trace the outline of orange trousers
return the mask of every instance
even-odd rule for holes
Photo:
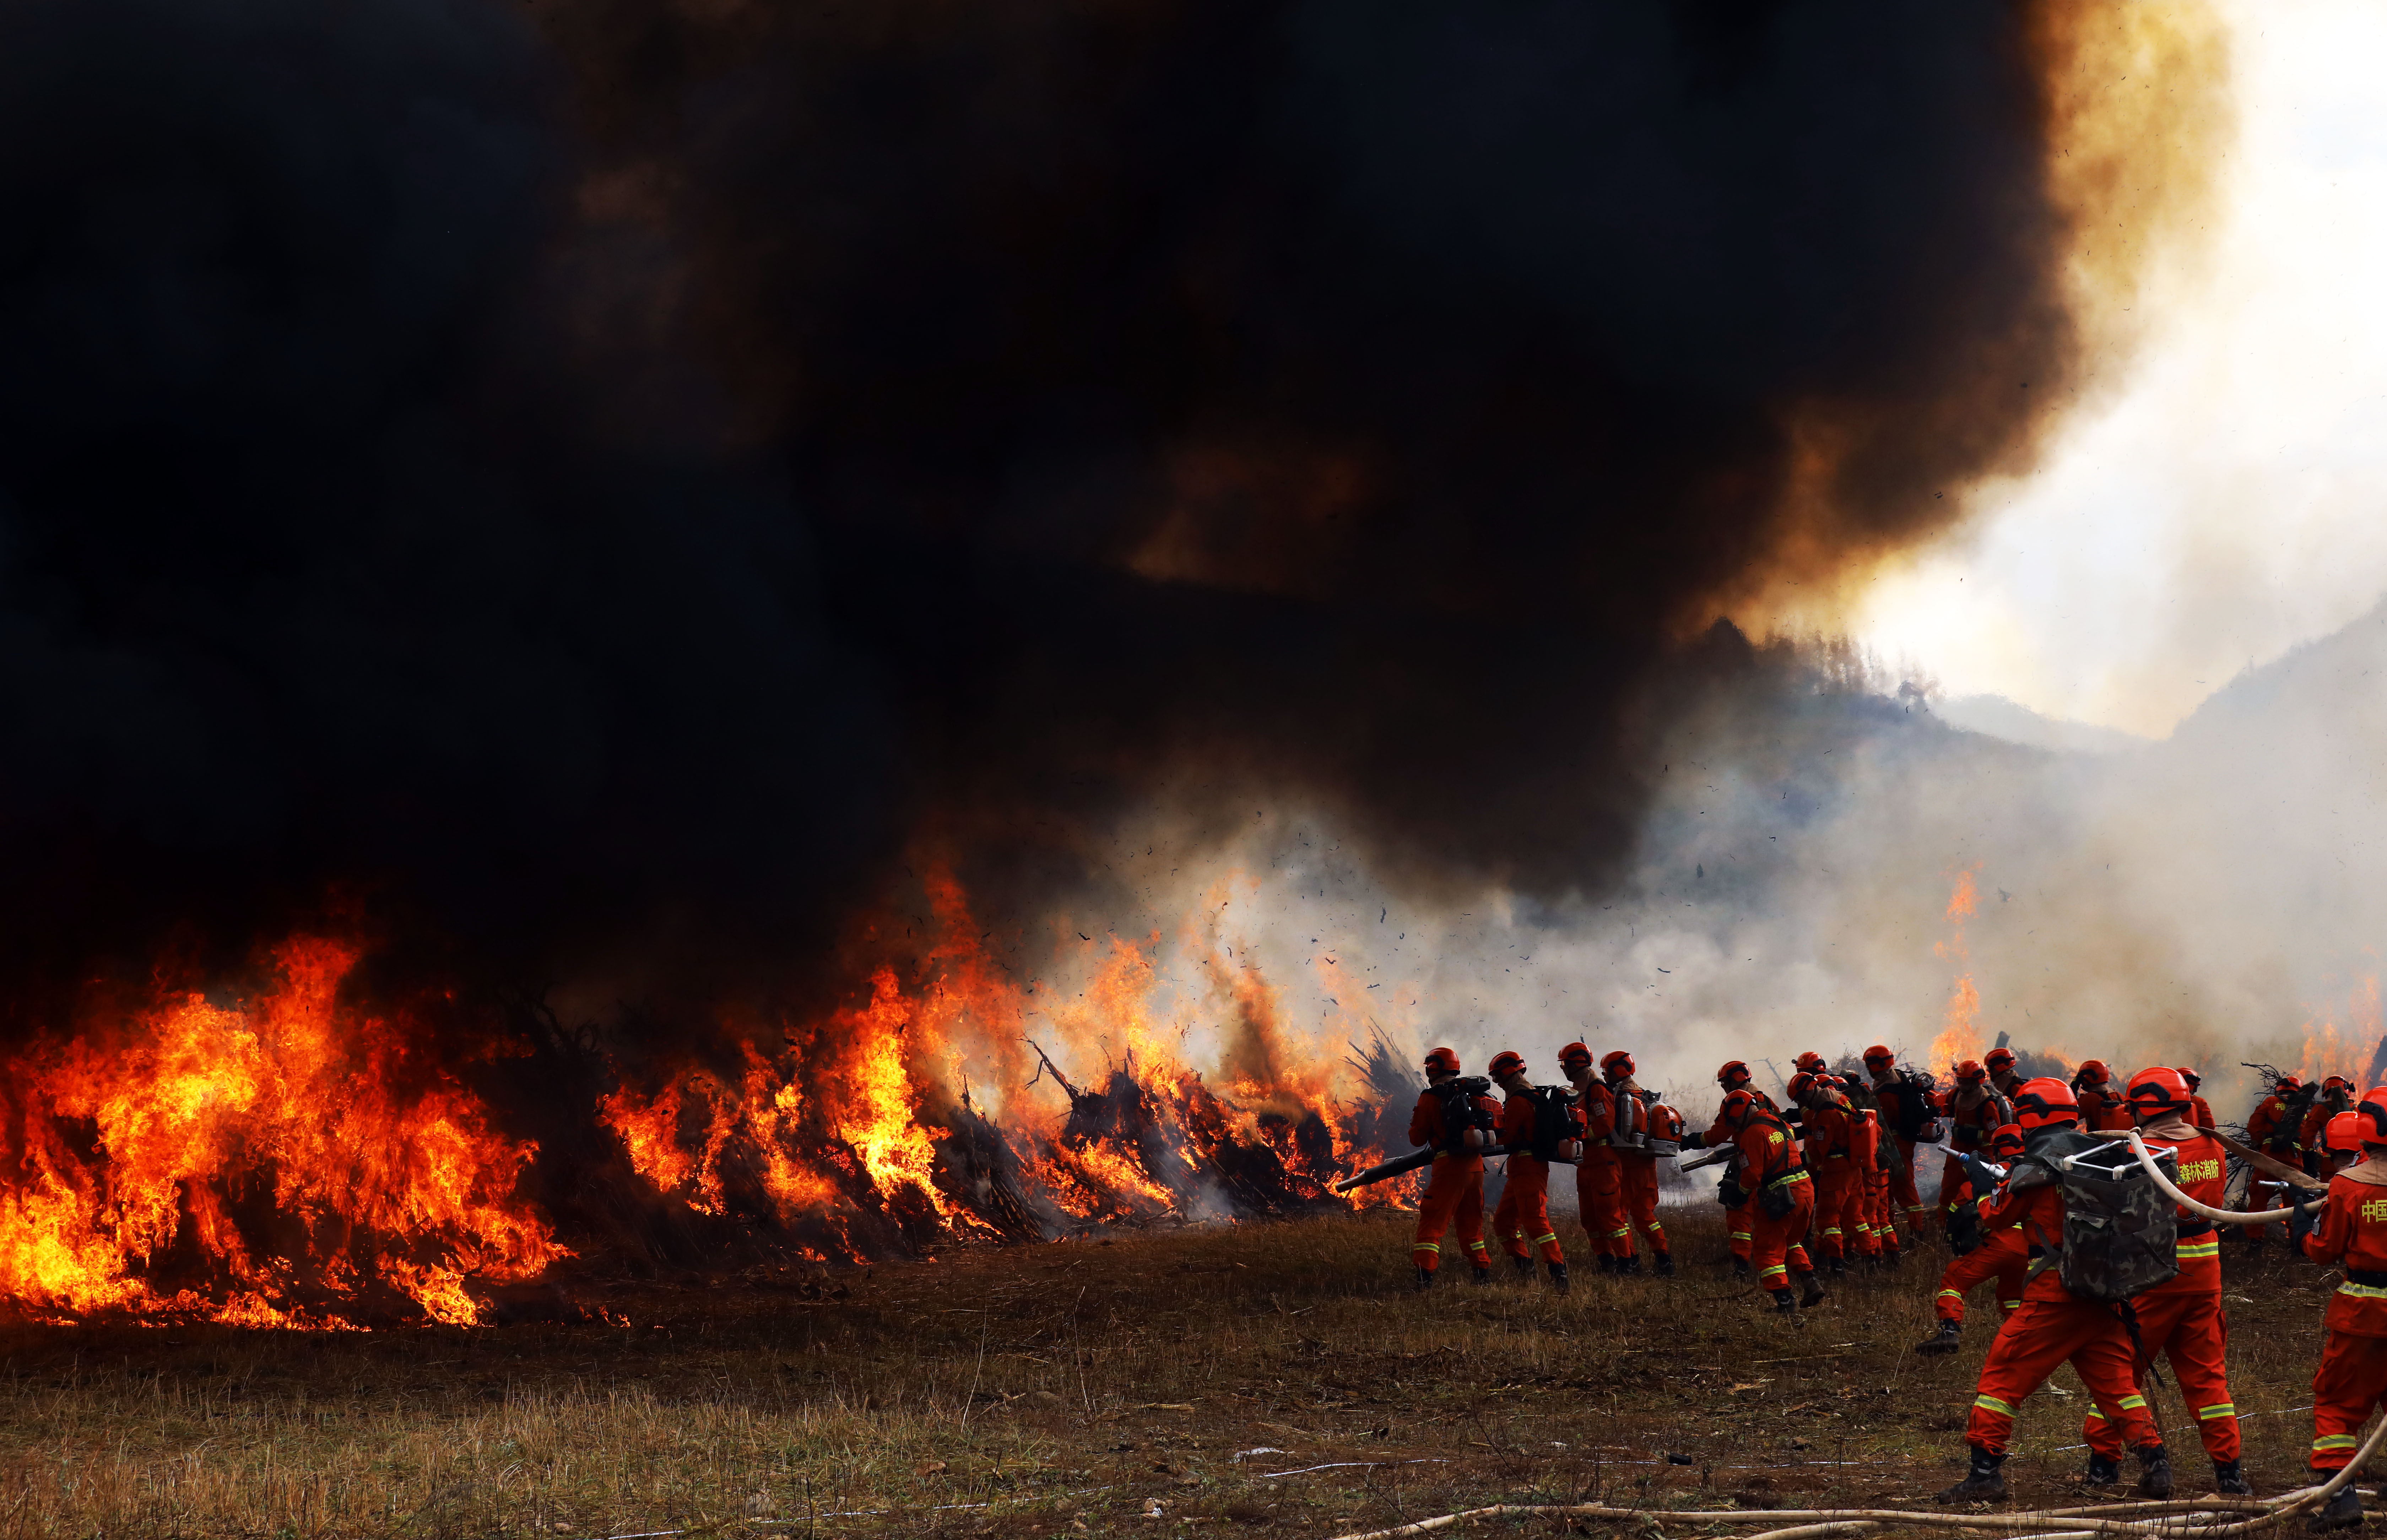
[[[1429,1185],[1420,1205],[1413,1251],[1415,1265],[1429,1272],[1438,1269],[1443,1234],[1455,1226],[1458,1240],[1463,1243],[1474,1267],[1489,1266],[1483,1232],[1483,1170],[1481,1155],[1437,1154],[1432,1165]]]
[[[1903,1138],[1898,1138],[1897,1142],[1902,1157],[1900,1169],[1889,1177],[1889,1202],[1903,1210],[1908,1228],[1917,1235],[1922,1233],[1923,1220],[1929,1208],[1920,1198],[1916,1182],[1915,1142]]]
[[[2055,1300],[2026,1297],[1992,1342],[1967,1423],[1966,1441],[1972,1447],[1992,1455],[2005,1454],[2018,1408],[2062,1363],[2070,1362],[2105,1420],[2119,1424],[2123,1443],[2132,1450],[2161,1444],[2160,1433],[2135,1382],[2131,1345],[2112,1306],[2066,1297]]]
[[[2179,1243],[2180,1272],[2171,1280],[2131,1299],[2139,1328],[2137,1376],[2141,1381],[2157,1354],[2167,1358],[2182,1398],[2196,1418],[2200,1438],[2212,1459],[2225,1462],[2240,1458],[2242,1441],[2224,1365],[2227,1331],[2217,1237],[2209,1234]],[[2117,1459],[2124,1449],[2122,1436],[2093,1408],[2086,1418],[2084,1433],[2092,1451]]]
[[[1965,1313],[1964,1297],[1982,1281],[1995,1279],[1995,1299],[2001,1319],[2020,1306],[2029,1263],[2027,1245],[2021,1227],[2011,1224],[1992,1229],[1982,1244],[1966,1255],[1954,1258],[1943,1272],[1935,1303],[1938,1319],[1962,1323]]]
[[[1631,1231],[1626,1216],[1621,1163],[1613,1147],[1587,1145],[1576,1171],[1580,1218],[1592,1254],[1623,1256],[1632,1255]]]
[[[1787,1288],[1787,1272],[1809,1273],[1814,1269],[1803,1244],[1814,1216],[1813,1182],[1809,1179],[1793,1182],[1787,1189],[1793,1199],[1792,1211],[1779,1219],[1765,1213],[1761,1203],[1753,1197],[1747,1212],[1751,1222],[1750,1261],[1761,1286],[1771,1291]]]
[[[2323,1353],[2313,1381],[2315,1436],[2309,1464],[2314,1472],[2332,1472],[2349,1464],[2360,1443],[2360,1432],[2374,1407],[2387,1407],[2387,1338],[2355,1334],[2332,1328],[2327,1335]]]
[[[1508,1158],[1503,1194],[1495,1213],[1494,1231],[1507,1253],[1513,1257],[1529,1258],[1538,1254],[1543,1260],[1561,1264],[1564,1259],[1548,1211],[1548,1164],[1530,1155],[1513,1155]]]
[[[1861,1211],[1862,1175],[1850,1168],[1846,1156],[1827,1158],[1815,1172],[1813,1181],[1816,1191],[1815,1237],[1821,1256],[1829,1260],[1839,1260],[1850,1255]]]
[[[1659,1198],[1656,1156],[1638,1151],[1619,1152],[1620,1170],[1625,1218],[1629,1221],[1623,1234],[1622,1256],[1636,1255],[1634,1241],[1636,1231],[1654,1255],[1669,1253],[1670,1244],[1657,1216]]]
[[[1731,1254],[1746,1262],[1751,1256],[1753,1246],[1753,1231],[1756,1215],[1755,1204],[1752,1200],[1726,1210]]]

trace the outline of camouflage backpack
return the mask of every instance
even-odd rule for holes
[[[2125,1301],[2177,1275],[2177,1205],[2148,1175],[2128,1144],[2068,1130],[2035,1137],[2014,1173],[2027,1185],[2051,1179],[2061,1185],[2065,1211],[2062,1245],[2053,1261],[2065,1288],[2078,1298],[2111,1303]],[[2170,1150],[2153,1150],[2158,1166],[2176,1164]]]

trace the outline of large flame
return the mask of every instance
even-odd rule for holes
[[[1977,864],[1959,871],[1944,915],[1951,929],[1948,940],[1935,944],[1935,954],[1951,962],[1956,970],[1940,1030],[1930,1046],[1928,1063],[1933,1071],[1945,1079],[1957,1062],[1979,1058],[1986,1048],[1978,1029],[1979,996],[1969,968],[1969,954],[1964,939],[1964,925],[1978,912],[1975,878],[1979,868]]]
[[[631,1238],[603,1227],[676,1212],[679,1230],[821,1259],[917,1253],[957,1242],[1061,1238],[1096,1225],[1399,1202],[1394,1183],[1337,1199],[1332,1180],[1377,1159],[1404,1091],[1381,1034],[1360,1062],[1333,1051],[1363,1035],[1356,1014],[1331,1015],[1315,1038],[1289,1029],[1274,985],[1213,934],[1187,991],[1156,967],[1160,938],[1064,945],[1067,988],[1015,978],[987,955],[960,887],[940,872],[928,880],[928,939],[885,946],[848,1003],[810,1020],[742,1023],[679,1063],[641,1063],[587,1093],[579,1139],[616,1142],[610,1194],[578,1216],[600,1245]],[[254,999],[223,1004],[188,993],[18,1052],[0,1081],[0,1294],[38,1318],[195,1316],[250,1325],[357,1326],[407,1319],[466,1324],[486,1318],[495,1287],[529,1280],[572,1252],[524,1190],[539,1146],[504,1132],[494,1111],[436,1059],[436,1036],[402,1014],[363,1010],[342,993],[360,953],[350,943],[302,937],[272,953],[272,983]],[[542,1190],[587,1193],[589,1168],[542,1176]],[[1190,1063],[1197,1042],[1215,1048],[1215,1069]],[[1326,971],[1329,992],[1365,987]]]
[[[256,1001],[221,1006],[191,993],[65,1041],[40,1041],[0,1067],[6,1159],[0,1161],[0,1293],[38,1313],[196,1315],[243,1324],[355,1324],[369,1315],[415,1314],[443,1322],[473,1323],[484,1313],[471,1285],[526,1280],[568,1253],[514,1189],[536,1146],[493,1132],[486,1107],[461,1085],[416,1060],[408,1025],[346,1008],[338,991],[358,953],[338,941],[299,938],[274,953],[275,987]]]

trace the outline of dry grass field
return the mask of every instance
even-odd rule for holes
[[[1405,1215],[1123,1234],[1109,1242],[980,1251],[851,1274],[777,1272],[575,1286],[626,1322],[340,1334],[18,1326],[0,1333],[0,1533],[8,1535],[1058,1535],[1181,1533],[1203,1527],[1320,1536],[1495,1501],[1604,1497],[1679,1506],[1913,1503],[1961,1472],[1961,1422],[1989,1328],[1977,1308],[1964,1356],[1919,1358],[1939,1257],[1849,1282],[1794,1332],[1727,1274],[1716,1209],[1669,1210],[1685,1268],[1673,1281],[1580,1274],[1570,1295],[1512,1284],[1410,1292]],[[2278,1255],[2253,1266],[2229,1249],[2233,1384],[2259,1492],[2294,1484],[2309,1433],[2307,1387],[2328,1281]],[[2080,1395],[2068,1373],[2027,1407],[2011,1475],[2024,1501],[2065,1494],[2078,1465]],[[2175,1393],[2154,1392],[2183,1478],[2210,1475]],[[1544,1518],[1516,1522],[1518,1533],[1565,1533]]]

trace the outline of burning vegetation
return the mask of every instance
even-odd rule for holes
[[[1416,1085],[1381,1032],[1343,1060],[1289,1038],[1257,969],[1213,958],[1229,1019],[1217,1083],[1186,1059],[1196,1021],[1156,1016],[1151,945],[1114,942],[1082,998],[1063,1008],[986,956],[960,890],[942,877],[930,884],[941,931],[909,965],[877,967],[851,1005],[772,1031],[730,1031],[701,1055],[621,1065],[583,1037],[501,1035],[444,1058],[433,1046],[451,1036],[352,999],[355,945],[304,936],[272,950],[263,988],[228,1003],[182,991],[14,1052],[0,1087],[0,1295],[37,1319],[113,1315],[297,1327],[485,1321],[516,1305],[521,1288],[576,1255],[690,1242],[710,1256],[762,1251],[821,1263],[927,1254],[955,1243],[1049,1240],[1111,1224],[1339,1210],[1395,1201],[1382,1189],[1337,1198],[1329,1182],[1384,1155],[1383,1106]],[[574,1125],[546,1168],[540,1141],[506,1131],[524,1083],[549,1082],[545,1120]],[[1005,1084],[972,1089],[959,1066],[985,1056],[1009,1067]],[[1042,1025],[1078,1064],[1075,1075],[1030,1036]]]

